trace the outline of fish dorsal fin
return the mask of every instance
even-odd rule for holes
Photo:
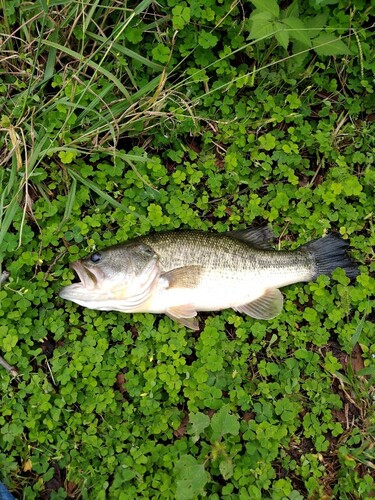
[[[280,314],[283,306],[283,297],[281,292],[278,289],[274,288],[272,289],[267,289],[263,295],[257,299],[247,304],[242,305],[234,308],[236,311],[244,313],[254,318],[267,320],[275,317]]]
[[[190,265],[173,269],[161,275],[161,277],[168,282],[167,288],[196,288],[199,284],[202,271],[202,267],[198,265]]]
[[[259,228],[251,228],[240,230],[230,231],[226,233],[230,237],[244,241],[252,245],[257,248],[262,249],[268,249],[272,248],[271,244],[274,239],[274,234],[268,226],[266,226]]]
[[[193,305],[189,304],[178,306],[172,307],[167,309],[166,313],[172,320],[176,321],[193,330],[199,330],[199,325],[198,321],[196,317],[197,313]]]

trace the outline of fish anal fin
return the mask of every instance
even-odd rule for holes
[[[262,249],[268,249],[273,248],[271,244],[275,237],[272,231],[269,226],[265,226],[258,228],[250,228],[242,230],[238,230],[230,231],[226,233],[230,237],[244,241],[257,248]]]
[[[188,304],[180,306],[172,307],[167,309],[166,313],[171,319],[180,323],[190,329],[195,330],[199,330],[199,325],[197,317],[197,312],[193,305]]]
[[[168,285],[167,288],[196,288],[199,284],[202,271],[202,267],[198,265],[191,265],[173,269],[167,272],[162,274],[162,278],[167,281]]]
[[[283,296],[281,292],[277,288],[267,289],[263,295],[257,299],[249,303],[234,307],[236,311],[244,313],[254,318],[259,319],[268,320],[273,318],[280,314],[283,306]]]

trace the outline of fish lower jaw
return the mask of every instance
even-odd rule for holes
[[[67,286],[61,289],[58,294],[61,298],[68,300],[72,300],[71,298],[78,290],[78,293],[84,289],[83,284],[81,283],[74,283],[72,284]]]

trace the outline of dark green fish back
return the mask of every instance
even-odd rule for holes
[[[311,269],[312,264],[310,256],[305,252],[287,252],[255,248],[248,242],[224,234],[195,231],[174,231],[176,232],[156,233],[138,239],[148,245],[159,255],[162,266],[166,271],[183,266],[198,265],[202,266],[207,270],[222,270],[228,272],[239,273],[252,270],[261,272],[265,269],[269,270],[274,268],[280,270],[291,267],[296,268]]]
[[[197,231],[180,231],[168,233],[157,233],[140,239],[149,246],[159,255],[163,268],[166,270],[189,265],[199,265],[208,268],[223,268],[237,270],[245,265],[248,259],[249,245],[242,241],[231,238],[227,236],[214,233],[205,233]]]

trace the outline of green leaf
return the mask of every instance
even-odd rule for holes
[[[176,496],[177,500],[187,500],[192,499],[204,494],[204,488],[206,484],[210,479],[210,476],[205,469],[203,464],[200,464],[192,455],[183,455],[176,464],[175,469],[175,476],[177,480],[177,487]]]
[[[362,317],[358,325],[357,326],[355,331],[350,341],[350,343],[353,350],[355,346],[358,343],[360,336],[362,333],[365,320],[366,316],[366,311],[362,316]]]
[[[124,32],[124,35],[126,39],[130,42],[135,45],[140,43],[142,41],[143,37],[143,32],[142,28],[135,27],[131,26],[132,27],[128,27]]]
[[[180,30],[184,28],[186,24],[190,23],[190,8],[184,5],[176,5],[172,10],[172,20],[173,28],[176,30]]]
[[[141,3],[137,4],[137,5],[132,12],[131,16],[129,17],[134,17],[137,15],[141,14],[144,10],[148,8],[152,1],[153,0],[143,0]]]
[[[281,22],[288,28],[289,36],[294,39],[299,41],[305,45],[310,46],[311,42],[307,31],[304,24],[300,19],[294,17],[290,17],[282,20]]]
[[[211,48],[215,46],[217,44],[218,38],[210,32],[202,30],[199,35],[198,40],[199,45],[205,49]]]
[[[50,47],[48,54],[47,62],[45,68],[43,81],[50,80],[48,79],[52,78],[55,72],[56,62],[57,49],[53,47]],[[52,41],[56,42],[58,41],[59,33],[57,29],[55,29],[51,34],[50,38]]]
[[[323,33],[314,39],[313,48],[318,55],[326,56],[347,55],[351,54],[349,47],[340,39],[329,33]]]
[[[211,437],[212,441],[216,441],[220,439],[223,435],[228,434],[237,435],[239,432],[240,425],[238,421],[238,417],[236,415],[232,415],[229,411],[229,405],[224,405],[212,418],[211,423],[211,427],[213,432]]]
[[[194,414],[189,415],[189,420],[190,426],[188,430],[188,434],[193,434],[192,441],[194,442],[198,441],[200,436],[203,432],[210,424],[210,418],[204,413],[199,412]]]
[[[73,177],[72,182],[70,186],[65,206],[64,216],[60,224],[60,228],[61,227],[63,223],[69,219],[72,212],[76,194],[77,180],[77,179]]]
[[[7,207],[4,218],[1,218],[0,223],[1,221],[0,232],[0,248],[1,246],[4,238],[12,222],[15,217],[16,213],[20,211],[20,208],[17,197],[14,197]]]
[[[261,12],[255,11],[255,14],[251,15],[250,20],[251,21],[249,39],[254,39],[258,40],[269,36],[274,35],[275,31],[274,25],[272,21],[273,17],[271,13],[265,12]]]
[[[251,0],[251,2],[259,11],[266,12],[272,14],[273,17],[279,17],[280,11],[278,4],[276,0]]]
[[[308,35],[310,38],[314,38],[320,34],[323,30],[326,25],[328,19],[328,15],[326,14],[319,14],[319,15],[308,18],[305,21],[305,25],[308,31],[307,30]]]
[[[300,11],[299,6],[299,2],[298,0],[294,0],[288,7],[281,12],[281,18],[291,17],[291,16],[295,17],[299,17]]]
[[[285,27],[282,23],[278,22],[274,22],[275,32],[275,37],[279,44],[285,49],[287,49],[289,42],[289,34]]]
[[[219,467],[220,472],[223,477],[224,480],[228,480],[233,474],[233,463],[230,457],[225,457],[225,459],[224,459],[220,462]]]
[[[366,367],[361,369],[357,371],[357,375],[360,376],[370,376],[375,375],[375,366],[368,366]]]
[[[72,163],[75,158],[76,158],[77,154],[74,150],[69,149],[69,150],[59,152],[58,155],[63,164],[68,164]]]
[[[48,4],[46,0],[39,0],[40,3],[43,11],[46,13],[48,13]]]
[[[276,138],[270,133],[268,133],[264,135],[259,137],[260,148],[267,150],[265,151],[270,151],[276,148]]]
[[[154,59],[162,63],[167,63],[169,59],[170,55],[170,49],[164,45],[160,44],[157,44],[152,50],[152,54]]]
[[[342,369],[342,366],[335,356],[334,356],[329,352],[328,351],[325,357],[324,364],[325,369],[330,373],[334,373],[339,370]]]

